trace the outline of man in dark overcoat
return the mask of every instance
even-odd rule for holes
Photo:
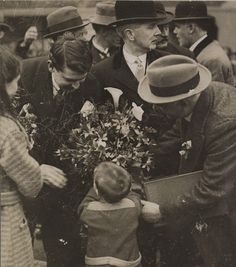
[[[170,55],[157,60],[150,65],[144,79],[140,82],[138,90],[140,97],[149,103],[160,105],[164,112],[177,119],[176,125],[161,138],[155,156],[158,166],[174,170],[174,164],[179,174],[203,170],[202,176],[191,190],[184,193],[160,206],[161,217],[174,229],[172,237],[169,231],[169,239],[163,241],[166,246],[162,256],[163,266],[196,266],[199,262],[193,262],[194,255],[191,249],[196,245],[203,261],[205,266],[225,267],[235,266],[235,243],[236,239],[235,232],[235,188],[236,158],[235,154],[236,146],[236,109],[235,105],[236,93],[234,88],[224,83],[218,82],[211,82],[211,75],[208,69],[188,57],[177,55]],[[176,162],[170,161],[175,154]]]
[[[90,19],[93,28],[95,32],[95,34],[89,42],[93,60],[93,65],[94,65],[115,53],[120,46],[121,42],[120,38],[116,32],[115,28],[109,25],[116,20],[115,15],[115,3],[111,2],[100,2],[96,4],[96,9],[95,16]]]
[[[116,29],[122,39],[124,44],[115,54],[93,66],[91,71],[96,81],[97,90],[102,92],[105,100],[111,96],[106,89],[110,87],[120,89],[122,94],[120,98],[120,102],[127,101],[135,106],[140,107],[141,105],[144,112],[144,117],[150,121],[155,121],[150,118],[151,110],[151,106],[147,104],[141,99],[137,93],[138,82],[145,73],[147,66],[156,59],[168,54],[168,52],[160,51],[156,49],[158,38],[161,32],[158,27],[159,23],[164,23],[170,20],[165,13],[156,11],[155,6],[153,1],[123,1],[117,0],[115,6],[116,21],[112,24]],[[84,85],[86,86],[86,81]]]
[[[38,203],[40,209],[35,211],[40,213],[42,237],[47,259],[47,266],[52,267],[57,267],[82,266],[83,258],[80,252],[80,237],[77,230],[78,225],[76,213],[77,206],[83,198],[90,185],[88,182],[84,184],[77,175],[73,176],[68,173],[72,170],[66,168],[55,154],[60,144],[60,135],[68,136],[70,129],[77,126],[71,118],[75,118],[76,113],[81,110],[86,100],[96,102],[96,93],[89,90],[85,92],[80,90],[80,85],[84,80],[92,64],[92,60],[88,44],[87,42],[80,40],[61,37],[54,42],[50,51],[49,56],[25,60],[23,60],[20,85],[25,91],[21,99],[25,104],[30,104],[31,110],[37,117],[39,124],[40,139],[39,142],[39,149],[33,151],[33,155],[41,162],[63,167],[69,181],[65,190],[58,190],[54,188],[45,187]],[[55,135],[49,134],[55,131]]]

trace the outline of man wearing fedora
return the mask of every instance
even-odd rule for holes
[[[0,12],[0,43],[1,41],[1,40],[4,36],[6,32],[12,31],[12,30],[11,26],[4,22],[4,16],[2,12]]]
[[[235,215],[236,210],[235,187],[236,159],[235,155],[236,143],[236,91],[232,86],[219,82],[211,82],[211,74],[209,70],[188,57],[177,55],[170,55],[154,61],[148,68],[146,76],[141,81],[138,88],[138,93],[144,101],[160,106],[166,114],[177,119],[175,126],[161,137],[155,156],[158,166],[169,168],[173,168],[173,163],[177,163],[175,172],[179,174],[203,170],[201,177],[191,191],[187,191],[176,198],[160,206],[160,213],[162,217],[172,228],[173,232],[169,232],[169,237],[165,236],[162,243],[165,247],[161,254],[164,262],[163,266],[187,267],[194,266],[199,266],[200,262],[192,262],[195,254],[189,249],[196,245],[203,261],[203,266],[212,267],[235,267],[235,243],[236,239],[235,230],[236,226]],[[170,161],[174,154],[177,162]]]
[[[120,104],[126,101],[134,106],[134,113],[139,112],[140,106],[141,104],[144,112],[145,121],[152,123],[158,121],[156,120],[150,119],[151,110],[151,106],[144,103],[137,93],[138,82],[145,73],[147,65],[156,59],[167,54],[165,51],[160,51],[156,49],[158,37],[161,33],[157,24],[167,22],[167,17],[165,13],[156,11],[155,6],[153,1],[140,1],[116,0],[115,7],[116,20],[111,25],[115,27],[124,44],[117,52],[110,57],[100,62],[94,66],[91,71],[95,79],[95,86],[97,90],[103,92],[103,99],[109,99],[110,96],[105,89],[109,87],[121,89],[122,93],[120,100]],[[87,80],[84,85],[87,87]]]
[[[211,71],[212,75],[212,79],[215,81],[219,81],[234,85],[233,74],[232,67],[230,61],[222,47],[220,46],[219,42],[210,37],[210,34],[208,34],[209,28],[211,27],[214,20],[214,17],[207,15],[207,7],[204,1],[191,1],[189,2],[179,2],[176,7],[175,12],[175,27],[174,32],[181,46],[187,47],[191,51],[193,52],[198,62],[204,65]]]
[[[113,27],[108,25],[116,20],[115,15],[114,2],[100,2],[96,4],[96,13],[94,17],[90,19],[93,28],[95,32],[95,34],[90,41],[90,46],[93,59],[93,65],[110,56],[115,52],[120,45],[120,38]]]
[[[81,39],[86,40],[87,32],[86,26],[89,24],[89,20],[82,20],[77,8],[72,6],[64,6],[64,7],[57,9],[51,13],[47,16],[47,26],[46,33],[44,36],[45,38],[49,38],[53,40],[54,41],[59,37],[63,35],[71,35],[79,39]]]

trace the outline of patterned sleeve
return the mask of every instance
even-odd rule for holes
[[[17,187],[21,194],[27,197],[36,197],[40,190],[42,186],[41,172],[39,165],[29,154],[27,148],[27,144],[24,135],[19,131],[12,131],[7,136],[2,144],[1,151],[0,164],[8,176],[15,182]]]

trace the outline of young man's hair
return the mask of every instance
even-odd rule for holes
[[[89,46],[88,42],[82,40],[76,39],[73,37],[69,36],[65,37],[66,36],[61,36],[52,44],[49,55],[49,59],[50,59],[54,67],[59,71],[63,71],[64,68],[67,67],[72,70],[81,73],[85,73],[89,71],[91,67],[92,63],[92,57]]]
[[[132,179],[130,174],[123,168],[111,162],[102,162],[95,168],[94,175],[94,181],[97,188],[98,192],[104,199],[106,201],[110,203],[114,203],[119,201],[126,196],[127,196],[130,191],[131,185],[131,181]]]
[[[6,84],[12,82],[20,73],[20,61],[5,47],[0,46],[0,97],[0,114],[2,115],[8,112],[8,113],[12,113],[11,110],[10,100],[6,90]]]

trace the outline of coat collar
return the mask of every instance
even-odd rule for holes
[[[203,41],[199,43],[195,49],[194,48],[193,52],[196,58],[200,53],[201,51],[213,41],[213,39],[208,36],[204,39],[203,40]]]
[[[121,47],[113,56],[112,60],[112,64],[113,68],[116,72],[115,79],[117,79],[120,83],[124,84],[132,90],[137,91],[138,86],[138,82],[136,78],[128,66],[123,55],[123,47]],[[154,51],[149,51],[147,54],[146,65],[148,65],[156,59],[162,56],[162,54],[158,51],[156,50],[152,50]],[[166,55],[170,53],[163,52],[164,53],[163,55]]]

